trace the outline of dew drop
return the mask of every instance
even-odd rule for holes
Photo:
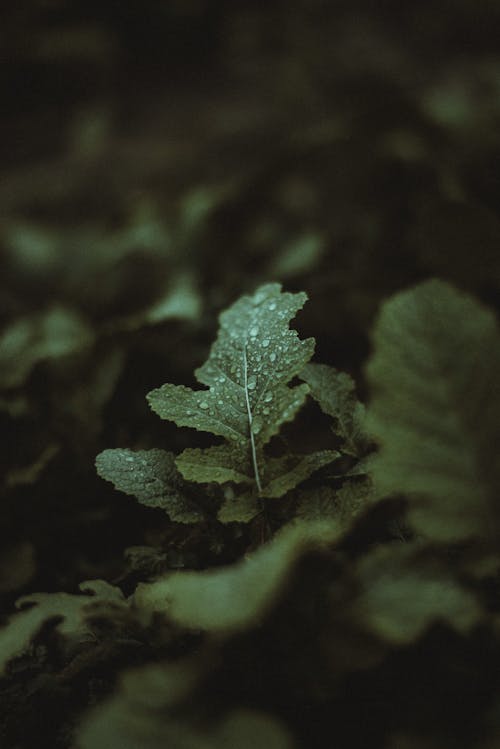
[[[199,405],[201,409],[208,409],[209,405],[206,401],[201,401]]]
[[[249,378],[247,385],[248,389],[251,390],[255,389],[256,385],[256,380],[255,376],[253,376]]]
[[[265,299],[265,295],[263,292],[259,292],[255,294],[254,299],[254,305],[258,305],[259,304]]]
[[[254,421],[254,422],[252,425],[252,431],[254,434],[258,434],[261,430],[262,426],[260,422],[258,421]]]
[[[264,396],[264,402],[268,402],[272,401],[273,397],[273,395],[271,392],[267,392]]]
[[[258,326],[252,326],[254,327],[250,328],[249,333],[251,337],[255,337],[258,335],[259,331],[259,330]]]
[[[262,411],[264,415],[269,415],[270,411],[270,409],[266,407],[262,409],[264,410]]]
[[[269,309],[270,311],[274,311],[275,310],[277,305],[276,304],[275,302],[271,302],[269,305]]]
[[[270,340],[266,338],[262,341],[262,345],[265,349],[266,348],[269,346],[270,343]]]
[[[127,462],[134,462],[134,457],[130,456],[127,456],[126,459]]]
[[[276,360],[276,353],[272,352],[269,357],[270,361],[273,362]]]

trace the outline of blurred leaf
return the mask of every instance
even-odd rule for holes
[[[113,320],[108,326],[111,331],[120,330],[133,331],[149,325],[155,325],[170,320],[196,320],[200,318],[202,307],[202,300],[199,292],[195,286],[193,278],[187,275],[179,275],[173,283],[169,283],[167,290],[163,296],[155,301],[145,310],[130,316]]]
[[[228,632],[248,629],[256,626],[279,599],[280,592],[286,584],[298,559],[310,550],[333,544],[339,534],[339,527],[334,523],[325,521],[318,523],[300,523],[286,527],[271,541],[257,550],[250,556],[228,568],[201,572],[179,572],[150,584],[140,584],[135,594],[136,605],[157,611],[164,611],[170,619],[183,626],[216,632]]]
[[[500,440],[500,339],[496,321],[492,313],[475,300],[441,281],[431,280],[394,297],[383,305],[373,336],[375,352],[368,365],[367,372],[373,393],[368,415],[369,429],[380,442],[380,452],[372,462],[375,482],[382,493],[402,493],[411,495],[410,520],[416,531],[430,538],[442,541],[458,540],[477,535],[488,535],[498,527],[497,496],[500,479],[500,459],[497,451]]]
[[[45,622],[51,619],[60,620],[56,627],[64,636],[79,640],[90,634],[88,619],[96,605],[112,606],[114,605],[125,606],[123,595],[119,589],[102,580],[82,582],[79,587],[84,595],[73,595],[65,593],[37,593],[25,596],[18,600],[16,605],[23,610],[13,615],[0,631],[0,672],[4,671],[7,664],[14,658],[22,654]]]
[[[286,278],[296,276],[312,270],[319,262],[325,250],[325,244],[323,238],[317,234],[311,233],[302,236],[289,243],[273,261],[270,268],[270,274],[279,278]]]
[[[170,746],[174,749],[245,749],[264,747],[268,749],[292,749],[295,745],[288,733],[277,720],[262,713],[245,709],[235,710],[216,722],[197,723],[169,715],[167,711],[154,710],[147,704],[130,695],[119,695],[91,712],[78,731],[78,746],[82,749],[165,749]]]
[[[73,311],[60,307],[54,307],[46,312],[15,321],[4,331],[0,338],[0,387],[9,388],[19,387],[24,384],[35,365],[42,361],[55,359],[77,353],[90,346],[93,341],[93,333],[87,324]]]
[[[394,543],[374,550],[359,561],[357,570],[362,586],[357,613],[363,625],[385,640],[396,645],[404,645],[414,641],[436,622],[444,622],[457,631],[466,634],[482,619],[483,613],[476,598],[458,583],[446,568],[433,562],[426,550],[409,544]]]

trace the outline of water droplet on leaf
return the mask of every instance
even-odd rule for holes
[[[252,425],[252,431],[254,434],[258,434],[261,431],[262,425],[259,421],[254,421],[254,423]]]

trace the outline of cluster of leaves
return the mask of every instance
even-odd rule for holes
[[[73,745],[70,733],[88,704],[101,703],[125,666],[160,663],[151,676],[134,672],[114,698],[127,735],[135,735],[125,718],[144,715],[144,732],[133,740],[142,747],[154,730],[142,694],[158,706],[165,697],[167,675],[192,684],[180,657],[203,652],[209,679],[173,708],[159,708],[159,719],[179,726],[162,743],[224,745],[230,705],[248,721],[240,733],[270,747],[277,738],[255,737],[255,715],[304,744],[355,746],[389,745],[393,749],[485,743],[500,725],[497,695],[496,414],[494,332],[486,334],[485,308],[447,286],[434,287],[440,310],[416,288],[419,325],[404,294],[392,301],[398,346],[380,322],[368,337],[383,298],[435,274],[499,309],[499,4],[431,0],[416,4],[269,0],[265,3],[129,2],[123,13],[107,2],[34,1],[0,8],[4,85],[0,188],[0,419],[1,453],[0,584],[2,622],[11,622],[2,652],[8,669],[0,687],[0,745],[39,749],[43,735],[51,749]],[[306,289],[312,300],[300,315],[302,336],[316,338],[316,358],[352,373],[369,411],[366,420],[349,374],[307,362],[282,388],[310,387],[302,407],[269,441],[254,433],[254,462],[246,406],[241,410],[246,447],[218,434],[179,428],[150,414],[143,395],[162,382],[187,383],[204,399],[214,386],[190,378],[214,337],[216,313],[270,279],[280,279],[290,290]],[[336,541],[297,558],[269,599],[262,626],[210,634],[136,604],[136,584],[155,581],[171,570],[207,570],[255,555],[283,524],[327,519],[342,529]],[[103,473],[141,501],[124,498],[94,475],[94,456],[113,444],[128,447],[102,453]],[[105,739],[106,708],[90,742],[124,743],[115,721]],[[242,345],[230,359],[242,373]],[[467,634],[467,611],[481,623]],[[483,310],[482,334],[470,327]],[[10,620],[18,596],[21,610]]]
[[[14,508],[27,501],[35,530],[44,522],[32,488],[52,496],[62,523],[56,546],[66,544],[66,520],[86,539],[86,504],[95,494],[87,459],[108,444],[144,445],[152,428],[142,410],[142,392],[153,386],[157,372],[166,369],[165,380],[183,382],[211,332],[214,311],[269,278],[281,278],[295,288],[307,288],[317,301],[304,315],[304,332],[316,337],[319,357],[357,374],[367,351],[367,330],[382,296],[415,280],[436,273],[492,300],[498,291],[500,224],[498,218],[498,61],[496,41],[500,15],[495,3],[460,3],[451,15],[445,2],[424,3],[409,12],[396,4],[296,2],[291,9],[278,2],[237,4],[228,8],[209,2],[131,3],[119,24],[106,4],[54,1],[0,10],[7,78],[4,104],[7,114],[0,145],[5,167],[0,176],[1,223],[0,228],[0,428],[7,447],[1,461],[7,477],[1,486],[5,507],[0,533],[13,558],[30,542],[45,584],[58,584],[54,562],[30,528],[22,529]],[[71,493],[74,506],[63,518],[69,485],[75,472],[85,473],[86,487]],[[130,407],[112,410],[117,392]],[[71,584],[88,573],[74,569]],[[279,29],[279,44],[274,43],[272,29]]]
[[[17,669],[31,644],[49,624],[69,660],[90,635],[95,641],[134,638],[145,664],[124,674],[113,696],[92,709],[76,729],[76,746],[86,749],[114,747],[159,749],[168,744],[204,749],[261,745],[276,749],[324,746],[333,722],[338,746],[356,747],[370,736],[374,747],[493,747],[496,739],[500,690],[497,665],[484,674],[489,690],[470,692],[468,664],[486,649],[495,665],[499,663],[498,577],[500,573],[498,483],[500,333],[494,315],[475,299],[441,281],[431,280],[394,296],[383,305],[373,332],[373,352],[366,369],[371,395],[367,410],[356,398],[352,378],[325,365],[309,363],[314,341],[301,341],[287,323],[304,302],[305,295],[284,293],[278,284],[267,284],[221,313],[219,334],[207,361],[195,374],[205,390],[166,384],[147,395],[151,406],[161,417],[226,439],[221,445],[187,449],[177,456],[164,450],[107,449],[97,457],[98,473],[147,506],[163,509],[174,523],[216,534],[217,523],[233,529],[256,526],[265,518],[267,531],[275,535],[232,564],[218,568],[143,575],[128,597],[104,581],[82,583],[84,595],[38,594],[18,601],[21,609],[0,633],[0,652],[3,668]],[[297,414],[309,394],[330,419],[334,449],[275,457],[271,452],[280,428]],[[412,711],[409,704],[426,684],[426,706],[444,698],[446,714],[468,695],[471,705],[470,725]],[[374,686],[390,691],[364,725],[352,725],[354,713]],[[443,653],[436,677],[458,681],[451,690],[432,683],[418,664],[430,662],[437,647]],[[396,698],[390,681],[410,667],[411,681]],[[394,700],[403,713],[389,720]],[[288,385],[298,375],[304,384]]]
[[[186,448],[175,460],[171,453],[154,450],[137,454],[124,450],[106,450],[97,458],[97,467],[99,475],[114,482],[118,488],[136,495],[136,485],[140,484],[138,498],[145,504],[163,505],[173,520],[188,522],[193,520],[192,510],[180,503],[181,488],[177,471],[185,481],[218,484],[236,483],[245,485],[245,490],[235,498],[231,490],[217,515],[222,522],[249,521],[262,511],[261,498],[281,498],[313,473],[341,456],[337,450],[324,450],[304,455],[286,454],[280,457],[266,456],[265,447],[285,422],[292,420],[306,398],[309,388],[306,383],[290,387],[286,384],[304,368],[314,351],[314,340],[299,341],[296,331],[288,330],[288,323],[305,301],[305,294],[282,293],[279,284],[269,284],[257,290],[253,296],[244,297],[221,315],[219,335],[211,350],[208,361],[194,373],[200,383],[208,386],[208,390],[195,391],[184,386],[167,384],[149,393],[148,400],[153,410],[163,418],[185,426],[223,437],[226,443],[207,448]],[[302,377],[314,380],[316,370],[312,364]],[[201,520],[203,515],[199,513],[195,519]]]

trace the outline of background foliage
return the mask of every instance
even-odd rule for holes
[[[498,334],[492,321],[500,306],[500,55],[500,8],[494,0],[416,3],[308,0],[230,3],[223,0],[135,0],[125,3],[56,0],[23,0],[0,8],[3,114],[0,126],[0,418],[1,450],[0,577],[1,616],[7,624],[20,597],[27,610],[15,626],[15,653],[1,682],[0,742],[7,747],[124,747],[129,746],[243,747],[242,735],[262,746],[430,748],[495,746],[500,726],[497,527],[489,521],[498,500],[498,410],[483,407],[498,383]],[[345,455],[338,471],[326,468],[275,509],[271,519],[242,524],[217,522],[220,487],[197,487],[189,512],[203,495],[204,523],[172,523],[161,507],[146,506],[116,491],[96,475],[95,456],[107,448],[172,451],[210,447],[211,437],[159,420],[149,409],[144,395],[168,382],[197,387],[193,373],[207,358],[220,311],[267,282],[281,282],[289,292],[306,291],[310,299],[294,323],[302,339],[316,338],[315,360],[345,372],[328,396],[322,370],[303,374],[315,396],[279,435],[275,452],[339,450]],[[259,551],[285,559],[288,572],[267,578],[266,556],[253,558],[255,574],[264,579],[265,624],[209,634],[130,603],[138,582],[144,586],[170,570],[216,571]],[[417,411],[425,434],[446,436],[445,470],[419,505],[411,503],[420,473],[388,427],[398,416],[408,445],[422,444],[414,412],[400,407],[418,393],[424,407],[435,396],[418,367],[420,347],[439,355],[452,330],[458,334],[449,370],[475,352],[467,373],[487,423],[482,431],[464,405],[458,432],[444,417],[448,402],[444,396]],[[401,350],[387,348],[382,301],[436,275],[454,287],[440,286],[437,297],[450,302],[436,344],[408,317],[401,315]],[[361,400],[372,404],[372,428],[386,438],[376,473],[382,492],[393,492],[364,515],[364,498],[376,491],[365,482],[367,444],[330,417],[333,403],[356,403],[349,374]],[[316,521],[335,515],[336,529],[329,541],[282,535],[277,548],[259,547],[294,516]],[[478,343],[468,303],[482,314],[484,338]],[[485,544],[471,547],[464,529],[476,528]],[[470,382],[458,378],[459,405],[468,399]],[[418,466],[428,470],[437,453],[431,447]],[[434,500],[458,491],[458,507]],[[476,301],[459,302],[450,288],[460,289]],[[394,366],[404,358],[410,375]],[[444,622],[438,618],[445,590]]]

